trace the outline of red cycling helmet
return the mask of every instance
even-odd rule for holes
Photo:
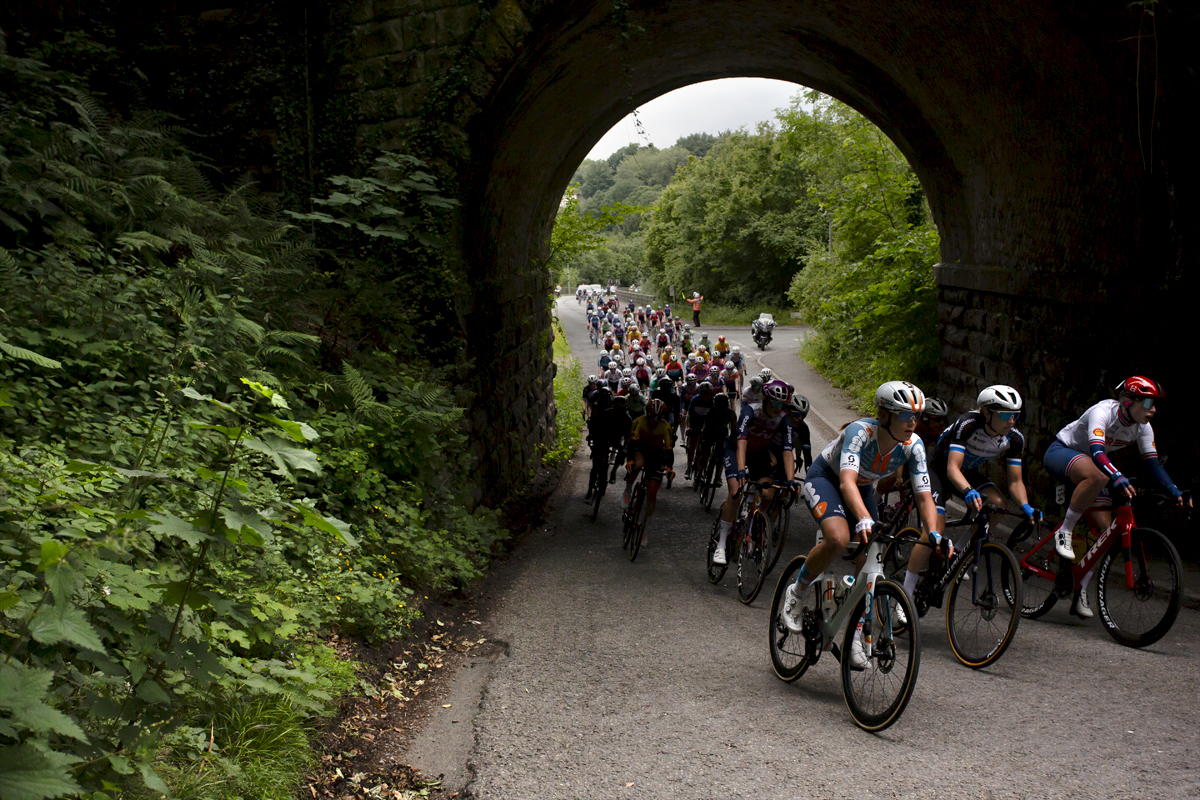
[[[1141,376],[1131,376],[1118,386],[1118,392],[1135,397],[1163,399],[1165,395],[1165,391],[1157,381]]]
[[[666,413],[667,407],[665,401],[655,398],[649,401],[646,406],[646,413],[652,417],[658,417]]]

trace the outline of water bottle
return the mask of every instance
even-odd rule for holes
[[[822,608],[823,614],[827,620],[836,611],[836,602],[834,594],[835,582],[832,577],[824,577],[821,582],[822,592]]]
[[[854,585],[855,577],[848,575],[843,575],[839,581],[835,590],[835,600],[837,605],[840,605],[845,599],[849,591]]]

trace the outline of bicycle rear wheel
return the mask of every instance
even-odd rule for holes
[[[1020,618],[1021,589],[1018,563],[1010,550],[999,543],[986,542],[982,545],[978,561],[973,551],[967,554],[951,577],[948,587],[949,597],[946,607],[947,631],[954,656],[963,664],[974,669],[985,667],[993,663],[1003,655],[1015,635]],[[1008,602],[1005,595],[1011,592],[1014,602]]]
[[[788,506],[781,506],[774,524],[771,528],[770,545],[770,558],[764,574],[769,574],[777,563],[783,551],[787,536],[790,519]]]
[[[722,564],[716,564],[713,559],[719,542],[719,536],[720,516],[718,515],[714,520],[706,555],[707,569],[708,580],[715,585],[721,581],[726,572],[728,564],[728,554],[726,554],[726,563]]]
[[[634,533],[637,528],[636,516],[640,508],[641,495],[640,483],[635,485],[631,493],[630,502],[623,515],[623,549],[627,551],[630,549]]]
[[[1132,647],[1144,647],[1161,639],[1172,626],[1178,614],[1180,603],[1182,563],[1174,545],[1160,532],[1149,528],[1136,528],[1131,533],[1131,542],[1128,552],[1122,547],[1119,539],[1106,551],[1100,562],[1097,573],[1097,598],[1101,619],[1107,631],[1119,643]],[[1127,568],[1131,572],[1133,587],[1129,586]]]
[[[1007,546],[1017,560],[1020,567],[1021,616],[1030,619],[1037,619],[1047,613],[1057,601],[1054,578],[1048,577],[1041,573],[1057,574],[1059,567],[1059,559],[1054,548],[1053,537],[1041,538],[1036,531],[1031,531],[1032,523],[1022,522],[1010,535]],[[1012,587],[1006,587],[1006,601],[1014,602]]]
[[[748,605],[753,602],[760,592],[766,573],[766,565],[769,557],[767,551],[767,540],[771,523],[763,511],[758,510],[750,517],[749,528],[740,541],[737,577],[738,593],[741,602]]]
[[[605,459],[599,464],[594,463],[591,478],[591,490],[593,497],[593,506],[591,518],[594,522],[597,519],[598,511],[603,496],[607,486],[607,459]]]
[[[781,617],[787,587],[795,582],[797,574],[805,562],[806,556],[800,555],[792,559],[783,571],[778,581],[773,597],[769,620],[769,650],[774,672],[780,679],[789,682],[795,681],[806,671],[811,662],[808,658],[805,637],[800,633],[793,633],[787,627]],[[812,599],[815,608],[815,589],[810,588],[805,599]]]
[[[894,608],[901,605],[909,620],[915,619],[915,611],[902,586],[885,578],[875,582],[873,595],[864,596],[855,606],[848,619],[842,648],[841,669],[844,697],[855,723],[866,730],[874,732],[887,728],[899,718],[910,700],[919,670],[920,654],[919,625],[907,625],[901,631],[893,624]],[[860,671],[853,668],[850,655],[857,626],[866,609],[868,599],[871,603],[871,619],[864,621],[863,642],[871,642],[872,648],[866,668]]]

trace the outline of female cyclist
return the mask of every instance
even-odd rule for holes
[[[1090,511],[1098,528],[1106,529],[1113,523],[1113,514],[1106,509],[1112,505],[1112,490],[1116,492],[1119,500],[1133,497],[1135,492],[1129,481],[1110,461],[1107,454],[1136,443],[1150,473],[1176,500],[1181,508],[1184,504],[1183,493],[1175,486],[1159,460],[1150,422],[1166,393],[1158,382],[1142,376],[1131,376],[1118,386],[1118,399],[1101,401],[1087,410],[1080,418],[1061,429],[1045,454],[1044,463],[1048,471],[1075,484],[1068,509],[1060,526],[1055,533],[1055,549],[1061,557],[1073,561],[1072,530],[1082,514]],[[1084,619],[1094,615],[1088,605],[1086,588],[1092,573],[1083,577],[1081,590],[1074,600],[1071,612]]]
[[[850,540],[850,520],[854,519],[854,532],[864,544],[878,516],[873,482],[906,465],[922,522],[927,530],[936,531],[937,509],[932,498],[923,442],[914,433],[918,417],[926,402],[919,387],[904,381],[891,381],[881,385],[874,394],[878,417],[860,419],[849,424],[821,453],[807,472],[802,489],[804,499],[820,528],[820,539],[808,555],[794,583],[786,591],[782,618],[789,629],[800,633],[802,597],[814,578],[821,574],[847,546]],[[866,661],[860,639],[856,637],[850,649],[851,665],[856,669],[865,669]],[[934,543],[945,541],[948,554],[953,551],[946,540],[934,532]]]

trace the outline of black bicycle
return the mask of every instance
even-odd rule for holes
[[[976,526],[973,535],[947,561],[940,548],[935,548],[927,569],[923,571],[913,592],[913,603],[919,617],[923,617],[931,607],[945,608],[948,637],[955,657],[963,664],[974,669],[986,667],[1000,658],[1011,644],[1020,620],[1022,585],[1021,572],[1017,559],[1005,544],[989,541],[990,515],[1008,515],[1012,513],[991,504],[985,504],[978,514],[947,523],[946,528]],[[884,570],[887,577],[902,583],[913,548],[918,546],[920,533],[915,528],[907,527],[900,531],[884,553]],[[912,504],[911,494],[905,503]],[[905,511],[903,502],[898,511]]]
[[[596,521],[601,501],[606,491],[608,480],[609,469],[616,463],[617,448],[612,446],[592,450],[592,469],[589,478],[589,486],[588,493],[592,500],[592,509],[591,520]]]
[[[785,511],[795,499],[795,493],[787,491],[786,485],[769,481],[765,483],[754,481],[748,483],[742,490],[734,524],[726,541],[726,564],[714,563],[714,557],[719,545],[719,532],[720,516],[715,520],[706,555],[707,571],[710,582],[718,583],[723,577],[731,560],[738,560],[737,583],[739,600],[745,604],[752,603],[761,590],[765,577],[778,558],[778,554],[773,552],[773,540],[777,538],[779,523]],[[776,489],[773,499],[764,506],[759,506],[758,499],[763,490]]]

